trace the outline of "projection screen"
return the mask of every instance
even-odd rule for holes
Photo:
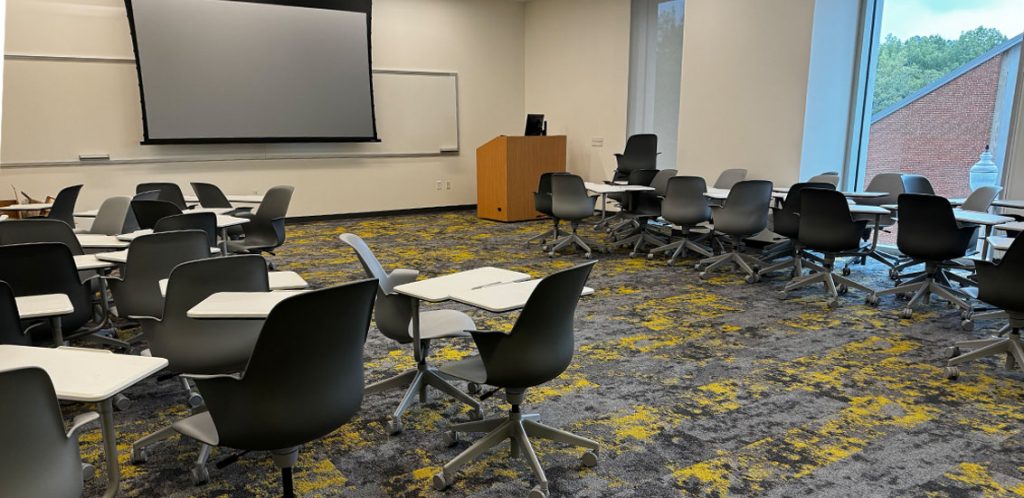
[[[370,58],[370,0],[125,0],[136,54],[143,118],[144,144],[280,142],[338,142],[377,141]]]

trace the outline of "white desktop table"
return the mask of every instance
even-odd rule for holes
[[[51,209],[54,205],[51,203],[33,203],[29,204],[16,204],[0,207],[0,211],[18,212],[31,211],[42,211]]]
[[[22,320],[44,318],[48,318],[51,323],[51,330],[54,346],[60,346],[64,344],[61,325],[61,317],[73,313],[75,309],[66,294],[47,294],[41,295],[20,296],[15,298],[19,316]]]
[[[78,255],[74,256],[76,266],[79,271],[100,270],[111,269],[117,266],[114,262],[106,261],[99,259],[96,254],[89,254],[85,255]]]
[[[1001,236],[992,236],[988,238],[991,246],[994,251],[1007,251],[1017,238]]]
[[[293,290],[299,290],[308,288],[309,284],[297,273],[292,271],[273,271],[268,273],[269,287],[270,291]],[[169,279],[161,279],[158,283],[160,289],[161,295],[166,295],[166,291]]]
[[[126,264],[130,249],[126,249],[124,250],[97,253],[92,255],[99,261],[120,265]],[[210,254],[219,254],[222,252],[220,248],[210,247]]]
[[[283,300],[308,291],[304,290],[287,290],[283,291],[261,292],[222,292],[213,294],[187,311],[186,317],[196,319],[266,319],[274,307]]]
[[[632,185],[617,183],[610,184],[591,182],[584,182],[585,188],[589,191],[601,195],[601,220],[597,225],[598,228],[604,223],[607,216],[607,195],[611,193],[620,193],[642,191],[651,191],[655,190],[652,186]]]
[[[58,399],[63,400],[97,404],[100,414],[106,464],[107,486],[104,497],[114,497],[119,490],[120,482],[120,471],[118,462],[112,400],[114,396],[167,366],[168,360],[160,358],[114,354],[106,351],[72,348],[42,348],[6,345],[0,345],[0,371],[28,367],[42,368],[50,377]]]
[[[1024,209],[1024,200],[995,200],[992,204],[993,206],[1012,209]]]
[[[502,284],[498,284],[473,290],[462,291],[452,294],[452,300],[495,313],[503,313],[524,307],[534,290],[541,281],[540,279]],[[584,287],[580,296],[586,296],[594,294],[594,288]]]
[[[260,194],[226,194],[227,200],[232,203],[247,204],[261,204],[264,195]],[[199,201],[198,197],[194,195],[185,195],[184,198],[187,203],[198,203]]]
[[[92,234],[75,234],[81,246],[85,249],[123,249],[129,246],[128,242],[120,240],[115,236]]]
[[[995,229],[1002,230],[1008,232],[1016,232],[1014,233],[1024,232],[1024,222],[1016,221],[1010,221],[995,226]]]

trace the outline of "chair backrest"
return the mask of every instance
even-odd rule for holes
[[[0,372],[0,391],[3,395],[3,408],[0,412],[0,440],[4,441],[0,452],[0,480],[3,484],[4,496],[69,498],[81,496],[83,488],[81,461],[77,441],[67,438],[53,384],[45,371],[36,367],[28,367]]]
[[[394,293],[394,284],[389,274],[363,239],[352,233],[346,233],[339,236],[340,240],[351,247],[354,251],[368,278],[377,279],[379,288],[376,298],[374,318],[378,329],[382,334],[390,339],[403,344],[413,342],[409,330],[412,317],[411,306],[411,297],[400,294]]]
[[[31,345],[31,341],[29,337],[24,334],[19,317],[19,313],[14,293],[10,286],[5,281],[0,281],[0,344],[17,345],[23,345],[27,346]]]
[[[124,196],[118,196],[106,199],[101,205],[93,222],[89,230],[90,234],[115,235],[125,233],[125,229],[128,223],[128,217],[130,206],[131,198]]]
[[[131,207],[139,227],[142,229],[154,229],[158,221],[165,217],[175,215],[182,214],[182,210],[173,203],[162,200],[132,200]]]
[[[217,244],[217,219],[216,214],[209,212],[192,212],[169,216],[159,219],[153,229],[156,233],[173,231],[194,230],[201,230],[207,235],[209,246],[214,248]]]
[[[538,182],[537,190],[534,194],[534,198],[535,210],[546,215],[552,215],[551,186],[551,176],[558,173],[547,172],[540,175]]]
[[[516,321],[510,334],[497,337],[494,342],[477,339],[478,349],[485,366],[488,384],[501,387],[524,388],[539,385],[560,375],[570,365],[574,351],[574,318],[580,295],[596,261],[591,261],[576,267],[561,271],[545,277],[536,287]]]
[[[285,220],[294,190],[293,186],[276,186],[266,192],[250,223],[242,225],[247,239],[251,239],[269,248],[277,248],[286,241]]]
[[[268,292],[269,288],[266,260],[257,254],[202,259],[179,264],[170,272],[161,322],[143,322],[143,332],[154,356],[168,359],[171,371],[202,374],[209,373],[222,373],[233,367],[242,368],[250,356],[262,323],[254,320],[212,320],[192,319],[187,317],[187,311],[214,293],[223,292]]]
[[[846,196],[829,185],[828,189],[814,188],[804,188],[800,194],[801,206],[799,213],[799,222],[798,239],[803,246],[816,250],[827,252],[853,251],[858,248],[868,220],[854,221],[851,215]]]
[[[964,256],[977,227],[960,227],[957,221],[952,207],[947,199],[936,195],[906,193],[899,196],[898,203],[899,228],[897,236],[897,245],[901,252],[913,258],[928,261],[942,261]]]
[[[70,249],[65,244],[49,242],[0,246],[0,280],[7,282],[16,296],[52,294],[66,294],[74,307],[72,314],[61,316],[62,328],[66,337],[84,325],[92,316],[93,307],[88,286],[82,283]],[[48,323],[33,330],[33,332],[45,333],[50,330]]]
[[[614,180],[622,180],[628,177],[629,172],[640,169],[656,169],[658,150],[658,139],[657,135],[651,134],[638,134],[630,136],[627,140],[623,153],[617,156],[617,168]]]
[[[669,179],[667,183],[665,198],[662,203],[662,217],[672,223],[685,227],[693,226],[711,220],[711,214],[706,195],[706,182],[702,177],[690,176],[676,176]]]
[[[239,449],[263,451],[289,448],[317,439],[333,431],[346,422],[358,411],[363,397],[363,348],[370,322],[377,282],[371,279],[296,295],[281,302],[272,310],[264,324],[241,381],[197,381],[218,432],[220,445]],[[301,338],[296,337],[295,330],[303,330]]]
[[[163,313],[164,301],[159,289],[158,280],[168,278],[175,267],[182,263],[209,258],[210,248],[206,234],[199,230],[189,230],[149,234],[134,239],[129,246],[127,260],[121,272],[122,281],[110,281],[110,288],[120,316],[143,316],[158,317]]]
[[[985,212],[989,211],[993,202],[998,196],[1003,188],[999,186],[982,186],[971,193],[966,199],[961,207],[965,210],[974,211]]]
[[[208,208],[231,208],[233,207],[221,189],[216,185],[208,183],[192,182],[191,186],[197,197],[201,206]]]
[[[132,208],[130,202],[123,231],[123,233],[130,233],[139,230],[140,228],[138,221]],[[159,195],[159,191],[148,191],[135,194],[131,199],[131,201],[142,200],[158,200]]]
[[[75,227],[74,216],[75,207],[82,185],[75,185],[64,188],[58,193],[46,218],[63,221],[71,227]]]
[[[812,182],[798,183],[791,186],[783,202],[782,207],[778,209],[774,209],[773,216],[773,231],[785,237],[797,240],[800,228],[800,218],[799,213],[801,209],[802,199],[802,192],[810,188],[814,188],[830,190],[835,190],[835,186],[830,183]]]
[[[669,180],[677,175],[678,171],[674,169],[665,169],[659,170],[649,185],[655,189],[654,194],[661,196],[666,195]]]
[[[713,213],[714,222],[716,230],[733,235],[752,235],[763,231],[767,226],[772,197],[773,184],[769,181],[759,180],[750,180],[736,183],[731,189],[724,206]]]
[[[650,186],[660,170],[654,169],[639,169],[629,172],[627,179],[627,183],[630,185],[637,185]]]
[[[28,219],[24,220],[17,220],[0,223],[0,245],[7,245],[41,243],[53,242],[62,244],[68,247],[72,255],[82,255],[84,252],[76,235],[71,227],[62,221],[47,219]]]
[[[570,220],[580,220],[593,215],[594,202],[588,195],[582,178],[577,175],[566,174],[552,176],[552,211],[554,216],[559,219]]]
[[[904,189],[906,193],[927,194],[932,195],[936,194],[929,180],[924,176],[913,174],[904,174],[902,177],[904,185]]]
[[[738,183],[745,180],[748,173],[746,169],[727,169],[720,174],[714,185],[715,188],[720,189],[730,189]]]
[[[1017,237],[1006,252],[998,265],[987,261],[977,261],[975,265],[977,272],[978,287],[980,300],[1011,313],[1011,317],[1019,321],[1024,313],[1024,293],[1020,293],[1020,283],[1024,276],[1024,241],[1024,237]]]
[[[837,188],[840,180],[838,174],[830,172],[823,174],[814,176],[809,179],[807,183],[826,183],[831,185]]]
[[[898,202],[898,197],[906,191],[904,186],[902,174],[898,173],[881,173],[873,177],[865,189],[868,192],[885,192],[890,194],[882,197],[872,198],[858,199],[858,203],[878,206],[886,204],[894,204]]]
[[[155,182],[151,183],[146,183],[138,184],[136,188],[136,193],[155,191],[159,191],[158,199],[172,203],[181,210],[187,209],[187,206],[181,189],[176,183]]]

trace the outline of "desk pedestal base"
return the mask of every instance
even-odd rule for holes
[[[394,412],[388,428],[391,435],[400,433],[403,429],[401,419],[402,415],[408,410],[418,395],[420,404],[425,404],[428,400],[427,387],[432,387],[473,408],[470,417],[477,420],[483,417],[479,402],[450,383],[435,369],[428,366],[425,362],[420,362],[415,370],[410,370],[396,376],[370,385],[365,388],[365,392],[369,394],[408,386],[400,403]]]

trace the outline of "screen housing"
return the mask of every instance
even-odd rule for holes
[[[331,143],[380,142],[377,132],[374,89],[372,79],[372,0],[211,0],[215,1],[266,4],[292,7],[335,10],[364,13],[366,17],[367,49],[367,59],[370,70],[367,76],[370,80],[370,107],[373,136],[365,137],[247,137],[150,138],[150,136],[142,71],[132,0],[124,0],[132,42],[138,81],[143,125],[143,136],[142,145],[190,144],[234,144],[257,143]]]

